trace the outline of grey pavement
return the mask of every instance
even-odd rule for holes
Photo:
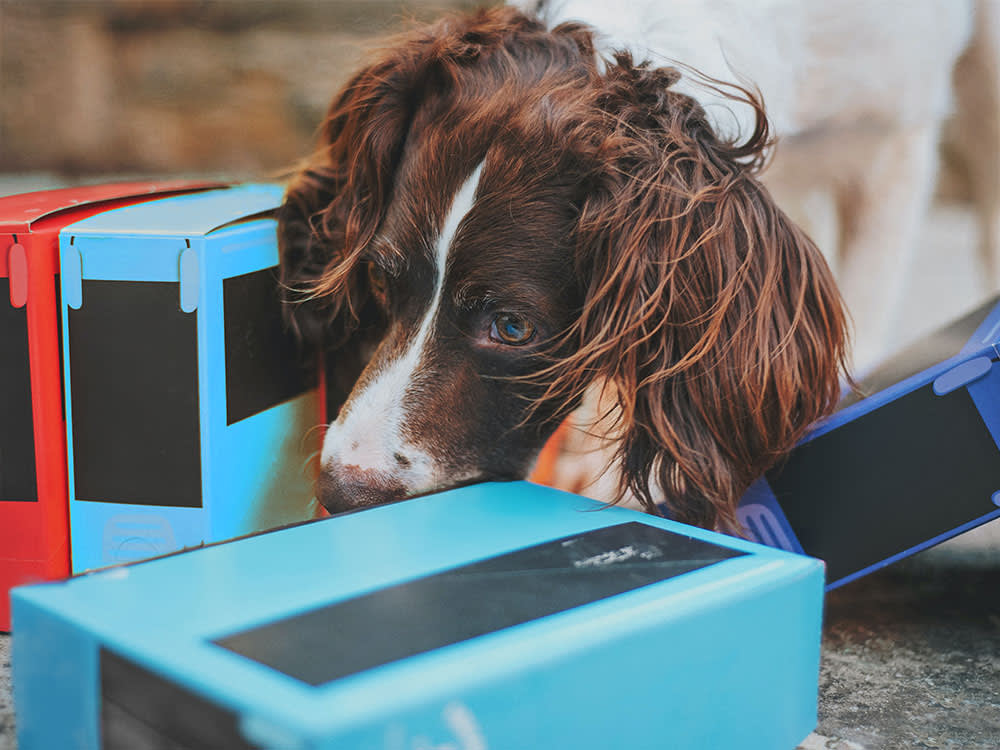
[[[14,710],[12,697],[10,659],[10,636],[0,635],[0,750],[13,750],[16,746],[16,741],[14,735]]]
[[[826,601],[820,688],[819,727],[804,747],[810,750],[891,750],[915,748],[945,748],[957,750],[994,750],[1000,746],[1000,600],[1000,540],[995,523],[953,540],[830,593]]]

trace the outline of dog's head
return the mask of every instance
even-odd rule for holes
[[[609,383],[618,405],[616,432],[626,488],[649,506],[661,496],[680,519],[710,525],[732,521],[735,502],[745,487],[784,453],[836,400],[845,347],[844,316],[832,278],[815,246],[779,211],[754,175],[768,141],[766,118],[754,97],[737,93],[756,107],[758,129],[742,144],[720,141],[695,101],[670,89],[679,73],[635,63],[625,54],[599,69],[587,28],[567,24],[550,31],[517,11],[501,8],[444,20],[399,39],[352,79],[331,106],[317,153],[293,180],[280,213],[282,271],[291,323],[306,340],[337,348],[340,374],[357,380],[325,437],[318,497],[329,510],[345,510],[477,480],[523,477],[555,428],[593,382]]]

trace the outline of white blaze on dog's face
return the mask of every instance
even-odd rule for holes
[[[317,153],[291,184],[279,214],[283,277],[289,320],[303,339],[326,347],[329,403],[340,410],[325,439],[317,495],[327,509],[338,512],[481,480],[524,478],[545,441],[591,382],[611,382],[621,396],[621,437],[615,444],[623,477],[650,510],[661,486],[681,519],[706,525],[730,518],[741,488],[765,471],[837,399],[845,326],[835,286],[816,248],[780,211],[753,176],[769,140],[761,103],[747,96],[759,119],[751,139],[738,145],[716,138],[696,101],[672,90],[679,74],[620,57],[597,70],[591,31],[575,23],[551,29],[506,7],[444,19],[385,50],[350,81],[332,103]]]
[[[362,505],[385,500],[386,496],[404,496],[436,487],[448,481],[463,481],[463,477],[446,476],[447,469],[417,441],[411,440],[406,428],[415,405],[412,392],[431,385],[419,381],[421,363],[429,355],[428,350],[444,291],[449,252],[463,220],[472,209],[482,171],[481,163],[456,194],[436,242],[433,258],[434,286],[425,311],[414,332],[411,327],[407,332],[411,336],[402,349],[376,359],[367,374],[367,382],[356,388],[325,436],[321,460],[324,473],[334,478],[335,482],[325,481],[327,506],[346,503]],[[329,494],[335,483],[341,486],[335,489],[352,493],[353,497],[331,498]]]
[[[564,253],[560,247],[548,262],[538,253],[511,253],[511,247],[531,247],[524,234],[535,230],[512,220],[509,211],[520,200],[505,189],[503,170],[488,170],[482,160],[463,170],[452,167],[435,202],[401,200],[391,205],[368,262],[368,282],[383,311],[385,331],[377,349],[325,436],[321,459],[320,500],[331,511],[375,504],[472,481],[523,476],[553,425],[521,424],[531,390],[510,384],[548,337],[565,323],[555,308],[569,307],[551,292],[551,280]],[[427,184],[426,160],[413,157],[400,170],[399,183]],[[553,228],[563,224],[554,211],[544,223]],[[420,188],[399,190],[404,195],[420,195]],[[465,174],[457,188],[450,185],[458,173]]]

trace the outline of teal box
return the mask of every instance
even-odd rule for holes
[[[792,750],[816,725],[823,573],[819,561],[523,482],[476,485],[335,517],[56,583],[17,588],[13,593],[13,674],[20,748],[88,748],[187,747],[414,750],[418,748],[575,748]]]
[[[293,340],[284,329],[277,287],[276,221],[269,215],[280,203],[283,189],[276,185],[247,185],[149,202],[102,213],[68,226],[60,232],[61,296],[72,563],[75,572],[148,557],[310,518],[314,508],[307,433],[317,422],[316,392],[303,375]]]

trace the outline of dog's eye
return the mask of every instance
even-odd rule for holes
[[[380,267],[374,263],[367,263],[367,273],[369,288],[379,303],[384,305],[387,299],[388,285],[388,277],[385,271]]]
[[[526,344],[534,338],[535,332],[535,326],[531,321],[524,317],[515,313],[505,312],[496,315],[491,323],[490,338],[494,341],[514,346]]]

